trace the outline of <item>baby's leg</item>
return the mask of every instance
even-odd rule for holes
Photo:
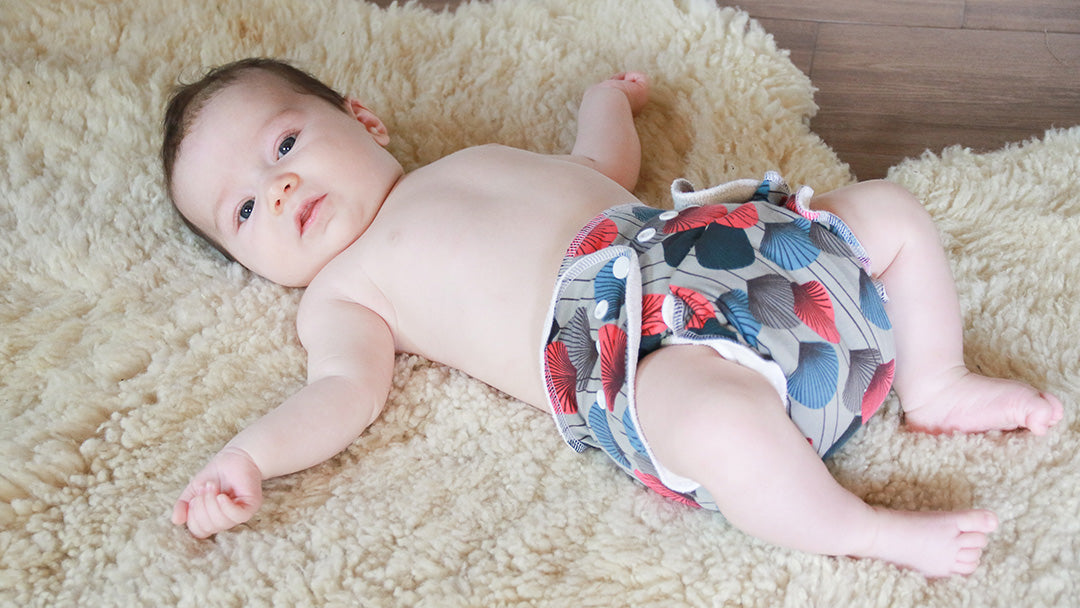
[[[962,322],[953,279],[936,229],[922,205],[902,187],[883,181],[861,183],[813,198],[811,209],[832,211],[846,222],[869,253],[875,276],[883,280],[891,301],[885,306],[894,327],[897,357],[894,387],[899,395],[908,427],[929,432],[973,432],[1025,428],[1042,435],[1063,417],[1062,404],[1054,397],[1019,382],[990,378],[968,371],[963,359]]]
[[[638,414],[642,432],[658,460],[675,473],[699,482],[712,494],[725,518],[744,532],[781,546],[819,554],[878,558],[934,576],[971,573],[977,567],[988,533],[997,526],[994,514],[979,510],[951,512],[904,512],[871,507],[839,485],[789,418],[776,391],[761,374],[726,360],[705,346],[670,346],[653,353],[639,364],[636,385]]]

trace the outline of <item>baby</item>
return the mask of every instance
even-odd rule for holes
[[[973,572],[997,520],[989,511],[905,512],[867,505],[834,481],[820,458],[851,436],[895,387],[909,428],[931,433],[1024,429],[1043,435],[1064,415],[1060,401],[1021,383],[978,376],[964,366],[960,312],[947,261],[930,217],[908,191],[885,181],[865,182],[812,198],[808,188],[791,195],[777,175],[696,192],[683,180],[673,186],[677,212],[648,208],[633,196],[642,156],[633,118],[646,104],[650,87],[644,74],[628,72],[590,86],[581,100],[575,145],[568,156],[550,156],[494,145],[465,149],[408,174],[386,148],[391,135],[376,113],[300,71],[274,60],[252,59],[223,66],[178,91],[167,108],[162,156],[169,194],[187,223],[227,256],[279,285],[305,287],[296,328],[308,355],[307,386],[235,436],[187,485],[175,505],[171,520],[201,539],[249,520],[261,504],[261,480],[305,469],[336,455],[376,420],[387,399],[396,351],[412,353],[454,367],[552,415],[562,436],[574,449],[598,448],[644,485],[686,504],[719,510],[737,528],[778,545],[820,554],[879,558],[935,577]]]

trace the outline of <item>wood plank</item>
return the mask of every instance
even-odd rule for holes
[[[819,24],[812,22],[781,19],[762,18],[758,20],[768,33],[773,35],[778,47],[789,51],[791,60],[800,70],[809,75],[811,71]]]
[[[964,28],[975,29],[997,29],[1070,33],[1080,33],[1080,0],[1031,0],[1027,2],[1018,2],[1014,0],[967,0],[964,23]]]
[[[863,179],[883,176],[886,168],[905,157],[917,155],[927,148],[936,151],[954,143],[986,150],[1037,135],[1052,126],[1066,127],[1080,124],[1080,90],[1077,83],[1077,66],[1080,61],[1080,35],[1026,32],[957,30],[876,26],[821,24],[811,77],[818,89],[817,101],[821,109],[811,125]]]
[[[959,28],[963,25],[965,0],[762,0],[720,0],[719,4],[726,6],[738,6],[756,17],[823,22],[852,23]]]

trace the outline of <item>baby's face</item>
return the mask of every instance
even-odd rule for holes
[[[356,240],[372,222],[383,201],[403,173],[401,165],[384,148],[389,139],[380,120],[352,99],[346,108],[337,108],[321,98],[299,92],[275,76],[255,70],[215,94],[198,114],[188,135],[182,141],[173,174],[173,198],[180,212],[249,269],[274,282],[289,286],[306,286],[326,264]]]

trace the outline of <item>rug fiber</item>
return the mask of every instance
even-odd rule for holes
[[[971,577],[932,582],[882,563],[805,555],[765,545],[732,529],[720,517],[667,502],[624,477],[598,455],[579,456],[563,446],[549,418],[453,370],[410,356],[398,356],[392,397],[381,419],[341,455],[309,470],[265,483],[265,505],[251,522],[203,542],[168,523],[171,505],[191,475],[238,430],[302,385],[305,359],[292,326],[299,294],[268,284],[226,261],[187,233],[165,199],[157,158],[162,107],[176,79],[191,81],[212,65],[250,55],[284,57],[367,103],[389,124],[394,152],[409,170],[466,146],[496,141],[551,154],[570,150],[578,101],[586,86],[625,68],[642,69],[653,77],[653,99],[637,121],[645,152],[639,197],[660,207],[671,179],[684,176],[700,186],[777,169],[792,182],[824,191],[852,182],[848,169],[807,126],[816,109],[811,83],[746,14],[703,0],[498,1],[463,5],[453,14],[437,14],[412,5],[384,10],[354,0],[173,2],[163,0],[67,1],[8,0],[0,14],[0,344],[0,606],[570,606],[1065,606],[1080,598],[1080,426],[1075,412],[1080,391],[1080,276],[1073,253],[1080,230],[1080,126],[981,156],[959,148],[907,161],[889,175],[918,194],[939,222],[962,295],[969,363],[985,373],[1020,378],[1062,396],[1065,420],[1044,439],[1018,433],[939,438],[905,432],[893,399],[829,465],[843,484],[872,503],[907,508],[991,508],[1002,520],[979,570]]]

